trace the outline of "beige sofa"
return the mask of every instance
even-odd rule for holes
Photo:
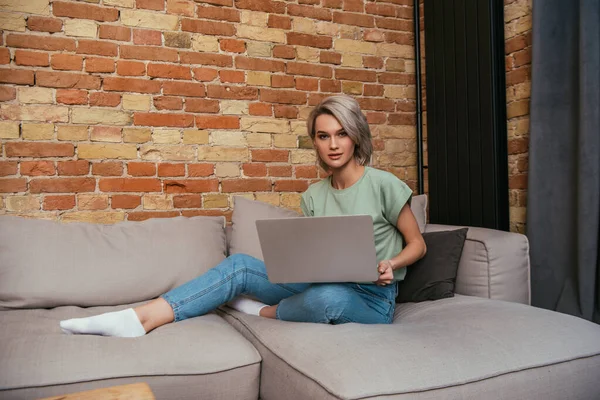
[[[394,325],[331,325],[290,323],[242,314],[225,307],[212,314],[161,327],[141,338],[131,339],[65,335],[59,329],[58,320],[125,308],[143,302],[205,271],[230,253],[244,252],[261,257],[254,227],[255,219],[291,215],[289,211],[241,198],[236,200],[232,228],[224,229],[222,219],[214,217],[179,218],[121,223],[109,226],[76,223],[68,224],[0,216],[0,399],[29,399],[141,381],[148,382],[158,399],[392,399],[598,399],[600,395],[600,326],[577,318],[529,306],[529,266],[527,238],[521,235],[470,227],[459,266],[455,297],[431,302],[398,304]],[[411,205],[424,231],[453,229],[445,226],[425,225],[424,198],[416,197]]]

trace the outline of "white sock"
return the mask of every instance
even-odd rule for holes
[[[116,312],[111,312],[86,318],[78,318],[60,321],[60,326],[63,331],[68,334],[86,334],[121,337],[138,337],[146,334],[145,330],[134,310],[131,308]]]
[[[260,310],[268,305],[252,299],[242,296],[236,298],[228,303],[226,304],[230,307],[236,310],[250,315],[254,315],[259,316]]]

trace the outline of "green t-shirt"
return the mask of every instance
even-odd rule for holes
[[[394,175],[388,172],[365,166],[365,171],[362,177],[353,185],[345,189],[339,190],[332,187],[331,176],[311,185],[303,194],[301,201],[301,208],[305,216],[369,215],[373,218],[374,238],[377,257],[377,262],[394,257],[401,251],[404,245],[403,238],[396,226],[401,209],[411,199],[412,191],[407,185]],[[394,279],[403,280],[406,273],[406,268],[401,268],[394,271]]]

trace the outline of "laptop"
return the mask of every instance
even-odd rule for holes
[[[378,276],[372,217],[368,215],[354,215],[352,216],[305,217],[280,218],[257,220],[256,225],[263,256],[269,280],[274,283],[356,282],[375,282]]]

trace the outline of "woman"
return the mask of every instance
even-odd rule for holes
[[[326,99],[312,111],[307,122],[308,132],[314,144],[320,165],[331,175],[312,186],[302,195],[301,207],[304,214],[310,216],[368,214],[373,217],[379,279],[373,284],[343,283],[307,284],[274,284],[269,282],[263,261],[241,253],[231,256],[204,274],[139,307],[92,317],[61,321],[61,328],[67,333],[128,337],[141,336],[162,325],[205,314],[226,303],[243,312],[289,321],[339,324],[348,322],[365,323],[391,323],[393,319],[396,291],[395,281],[404,279],[405,268],[425,255],[425,244],[409,205],[412,192],[404,183],[390,173],[368,167],[372,152],[371,135],[368,124],[357,102],[349,96],[334,96]],[[263,303],[236,297],[242,294],[252,295]]]

